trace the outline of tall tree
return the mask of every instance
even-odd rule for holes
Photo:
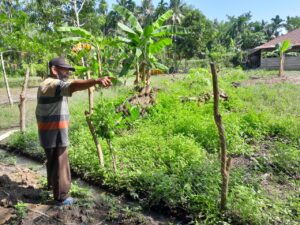
[[[291,17],[288,16],[286,22],[285,27],[289,32],[294,30],[300,28],[300,18],[299,16]]]
[[[106,0],[100,0],[99,4],[98,13],[101,15],[107,15],[108,11],[108,4]]]
[[[184,6],[185,8],[185,3],[184,3],[180,0],[170,0],[169,9],[171,9],[173,12],[173,16],[172,14],[171,21],[173,26],[176,30],[177,25],[181,24],[183,17],[184,19],[183,10]],[[178,62],[180,58],[180,55],[178,54],[177,47],[178,36],[174,33],[178,33],[176,32],[178,31],[174,30],[173,31],[172,39],[174,43],[174,45],[172,45],[172,51],[173,65],[173,69],[171,69],[172,72],[176,72],[178,69]]]
[[[168,9],[168,5],[164,0],[160,0],[160,1],[155,9],[154,16],[154,20],[155,20],[160,16],[165,13]]]
[[[207,46],[211,45],[215,35],[215,31],[213,28],[213,23],[209,20],[197,9],[190,7],[186,7],[184,10],[185,17],[183,18],[181,26],[189,30],[188,34],[177,38],[177,50],[181,55],[184,59],[189,59],[193,57],[204,57]]]
[[[182,2],[182,0],[170,0],[169,9],[171,9],[173,11],[172,20],[173,25],[180,24],[184,16],[182,12],[184,7],[185,7],[185,3]]]
[[[269,39],[272,39],[279,36],[281,34],[281,30],[284,26],[284,20],[279,17],[281,16],[277,15],[275,17],[271,19],[272,22],[268,25],[268,29],[267,33],[269,37]]]
[[[142,0],[141,5],[138,9],[139,18],[143,27],[146,26],[152,22],[154,17],[154,11],[155,13],[153,2],[152,4],[152,0]]]

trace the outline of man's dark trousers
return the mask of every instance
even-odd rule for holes
[[[68,154],[67,147],[58,147],[54,148],[51,148],[45,149],[47,160],[46,167],[47,165],[47,173],[48,189],[52,188],[53,192],[54,199],[60,201],[62,201],[68,197],[68,193],[70,189],[71,183],[71,178],[70,167],[68,158]]]

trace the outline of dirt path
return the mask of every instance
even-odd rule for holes
[[[79,200],[75,205],[59,207],[54,205],[51,197],[51,193],[45,189],[45,179],[38,170],[44,169],[42,165],[38,166],[34,165],[30,168],[26,165],[19,162],[14,156],[3,151],[0,152],[0,224],[9,224],[7,225],[18,224],[28,225],[35,224],[39,225],[52,224],[122,224],[126,225],[139,224],[155,225],[156,224],[170,224],[171,220],[155,216],[154,217],[142,211],[140,206],[135,203],[124,203],[124,197],[120,196],[115,196],[99,191],[92,190],[73,183],[73,187],[70,193]]]

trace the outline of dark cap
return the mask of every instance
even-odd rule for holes
[[[52,68],[50,67],[55,66],[68,69],[72,71],[75,71],[75,68],[73,66],[69,65],[65,59],[66,58],[53,58],[49,63],[49,68]]]

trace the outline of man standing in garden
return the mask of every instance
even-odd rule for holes
[[[47,174],[48,188],[53,190],[53,196],[58,205],[68,205],[73,204],[74,200],[68,194],[71,184],[71,177],[67,149],[69,143],[68,138],[69,112],[67,98],[71,96],[73,92],[87,89],[97,84],[107,88],[112,85],[110,77],[99,78],[97,79],[79,80],[67,81],[71,70],[75,72],[75,68],[68,64],[64,58],[54,58],[49,62],[50,76],[43,81],[38,88],[37,99],[36,115],[38,126],[38,130],[40,142],[45,151],[47,159]]]

